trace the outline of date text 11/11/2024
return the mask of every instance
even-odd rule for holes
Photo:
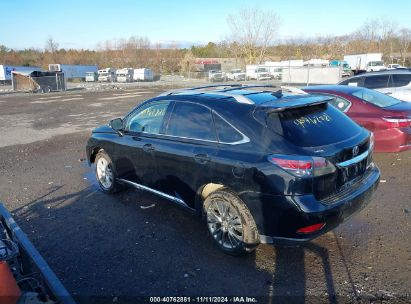
[[[223,297],[201,296],[194,297],[184,296],[179,297],[177,296],[172,296],[168,297],[150,297],[149,300],[150,303],[257,303],[258,301],[255,297],[239,296],[229,297],[221,296]]]

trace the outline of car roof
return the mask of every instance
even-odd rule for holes
[[[356,77],[365,76],[386,75],[384,74],[411,74],[411,70],[407,69],[397,69],[393,70],[385,70],[373,72],[369,72],[361,74],[356,75],[349,78],[346,79],[348,79]],[[344,78],[343,80],[345,80]]]
[[[300,89],[305,90],[316,90],[333,91],[345,93],[349,94],[356,91],[363,89],[363,87],[354,86],[346,85],[316,85],[314,86],[307,86]]]
[[[210,101],[229,101],[239,105],[243,104],[252,105],[254,108],[259,106],[280,109],[284,109],[290,107],[295,107],[313,104],[321,103],[329,100],[329,97],[321,96],[316,96],[310,95],[300,89],[289,87],[283,87],[281,89],[271,85],[212,85],[202,87],[187,89],[176,90],[164,93],[159,96],[163,99],[165,97],[173,96],[174,99],[195,101],[203,104],[209,104]],[[219,87],[225,88],[221,90],[216,89]],[[266,89],[271,87],[271,90]]]

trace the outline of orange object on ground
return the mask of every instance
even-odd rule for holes
[[[7,263],[5,262],[0,262],[0,304],[16,304],[20,298],[21,292],[19,288]]]

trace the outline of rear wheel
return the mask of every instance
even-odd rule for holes
[[[101,189],[102,190],[107,193],[113,193],[119,191],[119,186],[116,180],[116,173],[111,159],[107,153],[102,150],[97,153],[95,160],[95,170],[96,178]]]
[[[207,223],[207,226],[212,238],[217,246],[226,253],[234,255],[238,255],[251,252],[256,248],[260,241],[259,236],[253,217],[245,204],[235,193],[227,190],[219,190],[209,195],[204,202],[204,211]]]

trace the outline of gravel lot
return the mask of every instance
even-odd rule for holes
[[[92,128],[127,112],[139,102],[163,92],[167,87],[190,86],[182,80],[177,86],[165,81],[161,83],[81,88],[81,84],[75,84],[70,91],[63,93],[39,94],[10,94],[6,91],[0,92],[0,198],[72,295],[81,303],[91,303],[93,296],[104,302],[135,302],[138,296],[277,296],[274,302],[294,303],[317,302],[324,303],[367,302],[411,303],[411,213],[411,151],[395,154],[375,154],[375,160],[382,172],[380,186],[368,207],[335,230],[302,247],[275,247],[262,244],[253,255],[239,258],[228,256],[219,251],[208,237],[206,226],[197,219],[167,201],[143,192],[128,190],[113,196],[103,194],[98,189],[94,176],[85,161],[85,145]],[[269,302],[269,298],[261,298],[261,302]]]

